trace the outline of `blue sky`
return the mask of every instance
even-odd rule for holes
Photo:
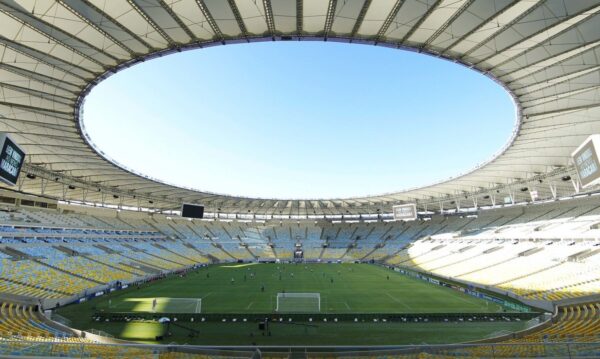
[[[94,143],[113,159],[137,171],[168,182],[208,191],[237,195],[282,198],[338,198],[390,192],[427,184],[459,174],[486,160],[508,141],[515,119],[515,111],[510,97],[500,86],[482,75],[459,65],[421,54],[372,46],[317,42],[266,42],[261,43],[221,46],[184,52],[145,62],[112,76],[98,85],[87,98],[84,109],[85,126]]]

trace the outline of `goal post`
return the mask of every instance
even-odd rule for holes
[[[149,304],[151,308],[150,311],[154,313],[201,313],[202,307],[202,298],[149,298],[150,303]]]
[[[321,300],[320,293],[295,293],[281,292],[277,294],[275,311],[281,313],[317,313],[321,311]]]

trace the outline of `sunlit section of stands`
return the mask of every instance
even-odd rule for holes
[[[571,297],[600,293],[600,266],[598,262],[597,245],[595,241],[585,241],[574,242],[570,241],[524,240],[492,240],[456,238],[440,240],[430,239],[414,242],[407,248],[388,260],[387,263],[430,272],[434,274],[480,284],[494,286],[512,291],[527,298],[535,299],[556,300]],[[593,253],[588,257],[581,255],[582,259],[578,259],[578,254]]]
[[[557,300],[593,294],[600,292],[600,262],[597,262],[597,258],[590,258],[589,261],[596,261],[592,263],[564,262],[557,266],[533,276],[528,276],[505,284],[505,287],[518,294],[526,298],[550,300]]]

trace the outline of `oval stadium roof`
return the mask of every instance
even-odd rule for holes
[[[24,171],[31,176],[20,176],[18,190],[67,200],[175,210],[182,202],[202,203],[212,212],[298,215],[390,212],[391,205],[416,201],[420,208],[436,209],[486,205],[502,201],[506,195],[518,201],[529,197],[529,191],[535,189],[542,199],[575,192],[572,183],[560,179],[573,173],[569,154],[590,134],[600,132],[600,1],[577,0],[177,0],[2,0],[0,4],[0,131],[9,133],[28,152]],[[114,73],[147,59],[183,50],[243,42],[276,40],[291,41],[319,40],[369,44],[413,50],[459,62],[495,79],[511,93],[517,105],[519,122],[511,142],[491,160],[470,172],[443,182],[405,191],[360,198],[299,200],[282,200],[236,197],[172,186],[135,173],[108,159],[88,141],[80,120],[82,104],[86,95],[95,84]],[[456,138],[456,146],[469,146],[469,138]]]

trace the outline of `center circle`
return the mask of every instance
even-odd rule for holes
[[[269,42],[212,47],[179,53],[147,61],[113,75],[96,86],[85,99],[83,120],[89,139],[105,156],[130,169],[165,182],[210,192],[251,197],[308,199],[313,198],[342,198],[387,193],[424,185],[458,175],[491,158],[510,138],[515,125],[515,106],[507,91],[488,77],[458,64],[422,54],[372,46],[307,41],[301,42]]]

